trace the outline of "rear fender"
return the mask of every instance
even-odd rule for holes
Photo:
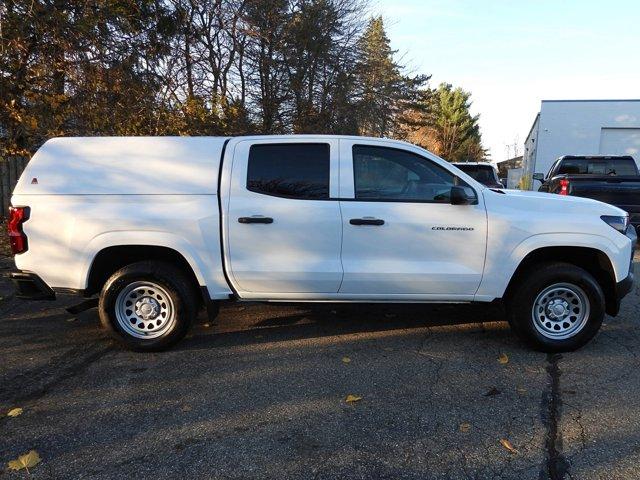
[[[82,265],[77,283],[85,288],[88,286],[89,273],[94,259],[98,253],[106,248],[124,245],[156,246],[172,249],[182,255],[193,271],[199,285],[207,287],[210,298],[215,299],[227,298],[231,292],[222,273],[221,258],[214,258],[206,251],[199,251],[184,238],[168,232],[140,231],[115,231],[98,235],[91,240],[82,253]]]

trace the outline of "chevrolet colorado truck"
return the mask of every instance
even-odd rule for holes
[[[633,157],[629,156],[563,156],[553,163],[546,177],[539,173],[534,175],[534,179],[543,182],[538,191],[558,194],[591,198],[617,206],[627,212],[630,217],[630,223],[637,228],[640,224],[640,173]]]
[[[58,138],[47,141],[32,158],[15,187],[8,227],[17,270],[11,274],[21,298],[55,299],[57,293],[97,296],[101,323],[126,347],[140,351],[156,351],[170,347],[183,338],[202,306],[212,318],[222,301],[311,302],[502,302],[514,332],[542,351],[568,351],[584,345],[596,334],[606,313],[614,316],[633,281],[632,260],[636,234],[623,210],[594,200],[533,192],[491,190],[442,159],[415,145],[387,139],[341,136],[307,135],[300,136],[210,137],[124,137]]]

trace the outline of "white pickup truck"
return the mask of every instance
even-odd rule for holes
[[[581,347],[597,333],[605,314],[617,315],[621,298],[630,290],[633,281],[632,260],[636,234],[623,210],[591,199],[487,188],[444,160],[411,144],[386,139],[340,136],[307,135],[301,136],[212,137],[58,138],[46,142],[32,158],[14,190],[9,232],[17,269],[12,275],[20,297],[55,299],[56,292],[99,296],[100,320],[124,346],[150,352],[170,347],[183,337],[202,306],[214,317],[221,301],[352,302],[502,302],[513,330],[538,350],[563,351]]]

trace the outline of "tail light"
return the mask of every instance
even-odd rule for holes
[[[569,187],[570,183],[568,179],[562,179],[559,181],[560,187],[559,195],[568,195],[569,193]]]
[[[30,211],[29,207],[10,207],[9,211],[8,230],[10,244],[13,254],[19,254],[27,251],[28,247],[27,237],[23,231],[23,223],[28,220]]]

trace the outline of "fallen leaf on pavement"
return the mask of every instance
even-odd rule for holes
[[[468,423],[461,423],[459,426],[459,430],[462,432],[466,432],[469,431],[471,425]]]
[[[500,364],[506,364],[509,362],[509,358],[507,354],[506,353],[503,353],[499,356],[498,360]]]
[[[527,389],[523,387],[517,387],[516,390],[518,394],[523,395],[527,393]]]
[[[350,363],[351,361],[352,360],[348,357],[346,356],[342,358],[342,362],[345,363]]]
[[[7,416],[12,417],[16,417],[22,414],[23,413],[23,409],[18,407],[11,410],[7,413]]]
[[[39,455],[35,450],[32,450],[27,453],[18,457],[18,459],[14,460],[8,462],[8,468],[11,470],[17,470],[26,469],[29,473],[29,469],[40,463],[41,459]]]
[[[348,403],[354,403],[362,400],[362,398],[363,397],[350,394],[345,398],[345,402]]]
[[[505,449],[512,453],[517,453],[517,451],[513,446],[510,441],[505,439],[501,439],[500,442]]]

